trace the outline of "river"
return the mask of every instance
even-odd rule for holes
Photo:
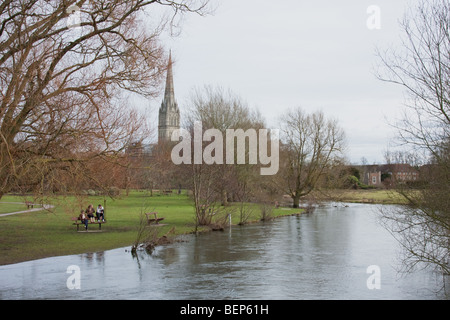
[[[120,299],[237,299],[255,300],[338,299],[397,299],[404,300],[425,299],[436,300],[449,299],[444,293],[442,276],[430,270],[419,270],[409,274],[398,273],[400,247],[390,234],[378,224],[377,205],[350,204],[318,208],[314,213],[280,218],[271,222],[232,227],[222,232],[213,232],[195,236],[185,236],[184,241],[158,247],[151,256],[141,252],[137,258],[132,256],[128,247],[102,252],[47,258],[0,267],[0,299],[97,299],[101,300]]]

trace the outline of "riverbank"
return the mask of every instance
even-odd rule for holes
[[[195,229],[195,217],[192,202],[186,193],[180,194],[162,195],[156,194],[152,196],[144,191],[131,191],[128,196],[123,195],[115,199],[106,199],[101,196],[87,196],[82,199],[78,199],[74,197],[60,197],[47,199],[47,203],[55,207],[50,210],[46,210],[35,212],[28,212],[0,217],[0,265],[15,263],[48,257],[102,251],[122,247],[131,246],[136,239],[142,213],[157,211],[159,217],[165,218],[158,227],[158,235],[164,235],[172,229],[175,236],[192,233]],[[98,233],[98,227],[94,224],[88,229],[93,232],[86,232],[81,227],[79,233],[70,218],[78,216],[80,209],[85,209],[89,203],[96,207],[99,203],[104,206],[107,223],[102,225],[102,231]],[[23,197],[6,195],[0,200],[0,211],[16,210],[25,206],[20,204],[12,207],[6,202],[13,202],[18,203],[23,201]],[[278,208],[273,210],[274,217],[297,213],[299,209]],[[260,209],[255,203],[247,222],[260,220]],[[238,224],[241,219],[236,209],[232,215],[232,224]],[[197,232],[210,231],[205,227],[199,227]],[[219,216],[215,217],[223,221],[225,216]]]
[[[404,197],[394,190],[380,189],[371,189],[365,190],[361,189],[355,190],[343,190],[335,189],[333,190],[325,190],[317,192],[311,196],[314,198],[324,201],[346,202],[353,203],[382,204],[405,204],[405,200]]]
[[[192,233],[195,229],[193,204],[187,194],[157,195],[150,196],[146,191],[131,191],[128,196],[124,195],[116,199],[105,199],[99,196],[89,196],[80,200],[73,197],[60,197],[51,199],[54,209],[35,212],[28,212],[0,217],[0,265],[10,264],[20,262],[54,256],[103,251],[121,247],[131,246],[136,239],[141,214],[147,212],[158,211],[158,216],[166,218],[158,228],[158,234],[163,235],[173,228],[173,235],[180,235]],[[388,204],[399,203],[397,194],[385,190],[336,190],[329,194],[329,200],[347,202],[378,203]],[[105,208],[107,223],[102,226],[102,232],[77,232],[76,228],[70,218],[78,215],[80,208],[85,208],[90,203],[96,206],[101,203]],[[23,198],[16,196],[4,196],[0,203],[0,212],[7,211],[21,206],[9,207],[8,202],[22,202]],[[281,207],[273,210],[272,214],[273,218],[298,214],[302,209],[285,208]],[[255,222],[261,220],[261,208],[255,203],[245,223]],[[237,225],[242,220],[236,207],[232,214],[232,224]],[[99,230],[95,225],[90,227],[91,231]],[[197,231],[209,231],[209,228],[203,227]],[[224,216],[216,218],[224,220]]]

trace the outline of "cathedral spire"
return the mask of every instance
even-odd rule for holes
[[[167,105],[172,105],[175,100],[174,94],[173,75],[172,64],[171,50],[169,54],[169,59],[168,63],[167,72],[166,84],[164,100],[165,100]]]
[[[164,98],[161,105],[159,112],[159,121],[158,132],[159,140],[170,140],[171,135],[174,130],[179,128],[180,115],[177,103],[175,99],[174,90],[173,80],[172,59],[170,51],[168,62],[166,84]]]

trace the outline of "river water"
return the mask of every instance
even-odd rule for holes
[[[319,208],[312,214],[279,218],[272,222],[253,224],[241,227],[235,226],[222,232],[213,232],[196,236],[186,236],[184,241],[157,248],[151,256],[141,252],[137,258],[132,256],[128,247],[102,252],[48,258],[0,267],[0,299],[97,299],[101,300],[118,299],[244,299],[248,300],[339,299],[449,299],[444,293],[442,276],[429,270],[421,270],[406,275],[398,273],[399,261],[399,245],[387,231],[377,223],[377,207],[373,205],[351,204]]]

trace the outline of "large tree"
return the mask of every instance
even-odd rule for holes
[[[411,188],[412,183],[398,183],[398,190],[407,201],[409,205],[389,210],[383,210],[383,217],[387,227],[405,248],[405,266],[407,270],[421,262],[438,268],[448,274],[450,270],[448,261],[450,245],[450,85],[450,3],[444,0],[420,1],[418,8],[412,8],[405,16],[401,24],[403,34],[402,45],[395,50],[391,49],[379,54],[382,67],[378,75],[381,80],[401,85],[407,94],[406,106],[402,119],[393,125],[397,128],[399,143],[408,154],[414,154],[413,161],[424,164],[420,169],[421,188]]]
[[[0,5],[0,197],[12,189],[21,189],[24,183],[42,192],[53,189],[52,182],[45,179],[54,171],[69,172],[74,166],[80,171],[84,166],[78,164],[99,157],[113,161],[130,142],[141,139],[143,119],[128,104],[124,91],[151,97],[157,93],[167,64],[163,48],[159,38],[165,22],[153,23],[158,17],[150,13],[149,9],[165,6],[172,8],[174,13],[195,11],[202,13],[206,3],[196,1],[142,0],[74,1],[48,0],[5,0]]]
[[[299,207],[300,199],[314,190],[317,186],[321,178],[335,165],[339,163],[343,155],[345,144],[345,135],[335,119],[326,119],[324,114],[320,111],[309,114],[300,108],[289,111],[282,116],[280,124],[282,145],[280,153],[280,172],[275,180],[280,188],[292,198],[294,208]]]
[[[204,161],[200,164],[193,163],[187,167],[185,174],[190,178],[193,194],[198,224],[209,224],[211,218],[204,209],[219,205],[226,206],[229,199],[243,203],[255,199],[262,184],[258,164],[249,164],[249,153],[253,152],[250,142],[244,142],[244,150],[238,150],[245,153],[245,164],[238,164],[235,160],[233,165],[227,164],[225,160],[225,154],[234,151],[233,156],[237,158],[237,144],[233,144],[233,150],[227,149],[225,141],[228,130],[241,130],[245,132],[264,128],[264,122],[260,114],[249,107],[242,98],[229,90],[219,87],[206,86],[201,89],[196,89],[191,96],[188,114],[186,118],[186,126],[192,134],[196,123],[202,125],[201,139],[206,140],[202,144],[202,152],[214,153],[214,157],[221,158],[219,163],[208,163]],[[222,149],[213,151],[207,149],[218,140],[222,141],[221,145]],[[213,136],[206,139],[203,135],[207,129],[214,129],[217,136]]]

